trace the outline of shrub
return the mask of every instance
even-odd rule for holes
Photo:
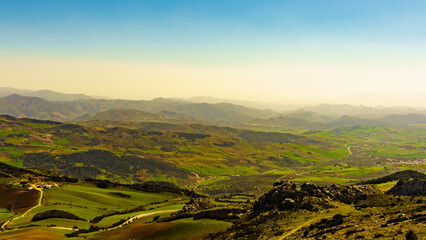
[[[123,198],[131,198],[131,195],[126,194],[119,192],[110,192],[111,195],[117,196]]]
[[[71,213],[65,211],[59,210],[51,210],[43,212],[37,214],[33,216],[32,221],[38,221],[51,218],[61,218],[77,220],[81,220],[86,221],[86,220],[79,217]]]
[[[406,240],[418,240],[418,238],[416,234],[415,234],[413,230],[411,230],[407,232],[405,236]]]

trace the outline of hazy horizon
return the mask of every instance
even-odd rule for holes
[[[308,106],[312,106],[324,104],[339,105],[344,105],[346,104],[355,106],[378,107],[409,107],[425,109],[424,101],[420,101],[418,104],[409,104],[410,99],[425,99],[426,92],[418,92],[416,96],[412,93],[388,93],[366,94],[360,94],[348,95],[333,99],[323,98],[325,99],[292,99],[288,101],[274,102],[250,100],[251,99],[222,98],[211,96],[199,96],[177,97],[169,96],[171,97],[159,96],[151,98],[129,98],[123,97],[116,98],[109,96],[95,95],[91,95],[84,92],[61,92],[50,89],[17,89],[18,88],[0,86],[0,95],[2,89],[15,89],[23,91],[37,92],[38,91],[51,91],[59,93],[72,94],[81,94],[98,99],[107,99],[112,100],[116,99],[127,100],[143,100],[148,101],[160,98],[173,99],[194,102],[219,103],[224,102],[256,108],[263,109],[271,109],[275,111],[289,111]],[[19,95],[32,96],[29,93],[25,94],[18,92],[15,93]],[[354,99],[359,99],[363,97],[363,101],[354,101]],[[394,98],[395,94],[399,95],[401,97],[397,99]],[[402,97],[406,101],[401,101]],[[8,95],[4,95],[0,97],[5,97]],[[374,97],[376,102],[372,101]]]
[[[259,1],[216,1],[212,2],[178,1],[104,1],[98,2],[76,1],[68,2],[46,1],[2,1],[0,11],[0,30],[4,33],[0,41],[0,86],[5,87],[40,90],[45,89],[67,93],[76,93],[122,99],[189,98],[196,96],[211,96],[217,98],[280,104],[309,104],[320,103],[365,105],[372,106],[425,106],[426,80],[426,18],[424,14],[426,3],[422,1],[387,1],[386,3],[367,1],[330,1],[271,1],[266,5]]]

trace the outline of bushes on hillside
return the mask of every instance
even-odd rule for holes
[[[173,183],[172,182],[158,181],[148,181],[141,184],[136,184],[130,185],[127,187],[137,190],[148,192],[167,192],[180,194],[192,197],[200,197],[200,195],[191,190],[187,189],[184,189],[177,186]]]
[[[340,214],[337,214],[332,217],[334,218],[328,219],[321,219],[321,221],[317,223],[309,225],[309,229],[311,229],[311,230],[315,228],[322,230],[322,229],[329,228],[343,224],[345,216],[344,216]]]
[[[182,137],[189,140],[194,141],[197,139],[203,139],[211,136],[207,134],[192,133],[188,133],[178,132],[180,133],[176,133],[180,136],[178,137]]]
[[[403,171],[400,171],[383,177],[362,182],[361,184],[377,184],[384,183],[397,180],[401,180],[418,179],[426,179],[426,174],[417,171],[411,170],[407,170]]]
[[[239,215],[247,212],[247,210],[243,209],[215,209],[217,210],[212,210],[200,212],[194,215],[193,219],[195,220],[200,219],[206,219],[225,220],[235,220],[240,218]]]
[[[115,176],[131,177],[135,180],[140,181],[139,175],[141,171],[146,172],[150,175],[164,174],[178,178],[185,178],[192,173],[188,170],[178,167],[171,163],[162,160],[145,158],[142,161],[140,157],[129,155],[118,155],[110,151],[98,150],[88,150],[90,151],[78,152],[67,155],[53,155],[46,153],[29,153],[25,154],[21,157],[23,161],[23,166],[29,168],[34,168],[54,170],[61,173],[81,179],[91,178],[95,178],[103,173],[108,178],[115,178]]]
[[[131,198],[131,195],[126,194],[119,192],[110,192],[111,195],[117,196],[123,198]]]
[[[406,236],[406,240],[418,240],[418,238],[416,234],[415,234],[413,230],[410,230],[410,231],[406,233],[405,238]]]
[[[42,212],[37,214],[33,216],[32,221],[38,221],[51,218],[62,218],[69,219],[87,221],[71,213],[65,211],[59,210],[47,210],[49,211]]]

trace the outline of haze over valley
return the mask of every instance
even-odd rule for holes
[[[82,1],[5,1],[0,2],[0,171],[0,239],[142,239],[147,240],[250,239],[426,239],[426,30],[425,3],[421,1],[313,1],[216,1]]]

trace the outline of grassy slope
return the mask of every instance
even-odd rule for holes
[[[319,162],[340,159],[347,154],[341,142],[328,143],[325,139],[315,137],[316,144],[307,145],[297,141],[307,140],[298,136],[294,138],[295,143],[262,143],[248,142],[222,132],[222,128],[214,127],[210,136],[193,140],[182,137],[178,134],[170,133],[154,135],[144,132],[127,129],[108,129],[96,127],[76,128],[71,132],[68,125],[56,125],[25,123],[17,124],[13,122],[3,122],[0,128],[0,137],[6,141],[15,145],[0,147],[0,154],[3,160],[18,166],[22,165],[22,155],[26,153],[45,152],[55,155],[68,154],[95,149],[109,150],[119,155],[133,154],[141,157],[169,161],[180,167],[197,173],[206,176],[250,175],[257,174],[273,169],[279,169],[284,164],[289,161],[304,163],[309,162]],[[179,183],[179,180],[168,175],[155,174],[147,177],[147,179],[175,181]],[[172,150],[163,150],[163,146],[173,146]],[[233,145],[228,147],[220,145],[229,142]],[[75,163],[75,167],[86,167],[80,164]],[[261,138],[263,133],[257,133]],[[232,131],[238,133],[237,129]]]
[[[36,240],[57,240],[64,239],[64,235],[59,233],[56,231],[50,229],[40,228],[30,228],[26,229],[23,229],[11,231],[3,233],[0,234],[0,238],[2,239],[9,240],[26,240],[30,238]]]
[[[174,239],[178,240],[201,239],[211,233],[225,230],[232,225],[231,223],[213,220],[203,219],[194,221],[192,218],[188,218],[166,223],[142,224],[131,224],[120,229],[84,235],[89,237],[89,239],[147,239],[158,240],[165,239],[163,240]]]
[[[295,142],[272,143],[259,143],[246,141],[238,137],[243,130],[202,125],[166,125],[158,124],[148,129],[160,130],[169,126],[168,132],[161,134],[122,128],[110,128],[102,127],[102,122],[96,126],[76,127],[71,131],[69,125],[53,125],[37,123],[28,123],[16,124],[3,122],[0,128],[0,137],[18,146],[0,146],[0,159],[14,165],[21,166],[23,154],[33,152],[48,152],[54,155],[68,154],[95,149],[109,150],[118,156],[133,155],[143,158],[172,163],[182,169],[188,170],[185,176],[178,176],[173,172],[160,168],[158,172],[142,172],[134,179],[134,173],[123,176],[106,172],[101,166],[94,166],[102,172],[95,177],[103,178],[107,177],[124,181],[165,180],[187,186],[204,185],[199,189],[214,188],[221,188],[214,183],[233,176],[253,176],[268,173],[280,175],[284,178],[296,181],[311,181],[327,184],[335,183],[348,184],[361,180],[372,178],[395,171],[412,168],[421,171],[425,171],[426,165],[405,165],[405,163],[425,158],[426,130],[417,130],[364,126],[339,129],[332,132],[318,131],[304,132],[290,138]],[[192,139],[173,132],[196,132],[200,134],[209,134],[204,137]],[[257,132],[253,135],[263,141],[266,136],[277,137],[263,132]],[[71,173],[88,166],[75,161]],[[347,146],[349,146],[353,155],[349,153]],[[190,172],[198,173],[198,178]]]
[[[147,206],[154,203],[168,201],[169,207],[173,206],[175,203],[174,199],[180,199],[181,196],[170,193],[147,193],[124,188],[115,188],[101,189],[91,184],[80,184],[76,185],[67,185],[60,188],[45,190],[45,197],[43,200],[43,205],[30,212],[27,216],[17,220],[9,227],[16,227],[31,224],[31,219],[35,214],[49,210],[63,210],[74,214],[86,220],[90,220],[97,216],[112,212],[112,211],[130,209],[143,205]],[[74,220],[55,221],[57,219],[49,219],[41,221],[32,223],[44,226],[52,224],[62,227],[71,227],[76,226],[84,228],[90,227],[85,222]],[[122,192],[120,193],[131,195],[131,199],[118,197],[110,194],[112,192]],[[182,204],[176,204],[177,208],[181,208]],[[135,216],[137,213],[127,214]]]

